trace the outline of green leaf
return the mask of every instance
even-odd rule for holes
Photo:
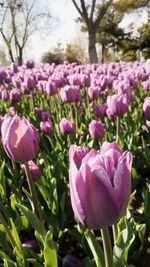
[[[103,251],[100,245],[96,239],[96,238],[91,230],[87,229],[85,231],[85,236],[91,250],[93,254],[95,261],[97,267],[105,267],[105,264]]]
[[[18,233],[15,225],[12,219],[10,219],[10,221],[12,229],[12,234],[14,238],[18,249],[21,250],[22,250],[22,246]]]
[[[0,193],[3,199],[3,197],[6,197],[6,188],[5,181],[4,172],[5,162],[4,160],[0,168]]]
[[[4,251],[0,250],[0,258],[8,260],[11,259],[9,257]]]
[[[56,247],[54,242],[53,239],[53,234],[51,230],[50,229],[47,233],[46,238],[45,236],[44,251],[45,266],[48,267],[56,267],[58,266],[57,253]]]
[[[120,231],[118,235],[118,237],[116,243],[114,247],[114,267],[126,267],[127,265],[128,253],[129,249],[135,238],[135,235],[131,225],[130,226],[130,222],[127,219],[125,215],[124,217],[122,217],[120,221],[118,226],[120,226]]]
[[[10,260],[5,259],[4,262],[4,267],[17,267],[17,264],[14,262]]]
[[[22,205],[18,203],[16,205],[22,212],[27,218],[30,223],[35,230],[40,234],[43,241],[44,241],[46,235],[46,231],[44,226],[40,220],[38,218],[35,213],[30,210],[30,209],[25,206]]]

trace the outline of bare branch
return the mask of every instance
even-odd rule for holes
[[[95,7],[96,0],[93,0],[92,3],[90,15],[90,20],[93,20],[93,16]]]
[[[75,0],[72,0],[72,1],[74,5],[81,17],[83,17],[83,14],[81,10],[77,4]]]

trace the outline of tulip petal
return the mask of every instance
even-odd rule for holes
[[[89,227],[95,229],[99,229],[112,224],[115,222],[118,216],[115,202],[115,194],[113,193],[114,189],[113,188],[110,180],[105,170],[100,166],[96,166],[96,167],[91,173],[91,170],[88,164],[87,164],[82,165],[79,172],[81,174],[76,177],[76,190],[81,203],[82,203],[82,208],[84,212],[85,216],[85,219],[84,224],[85,224]]]
[[[127,151],[123,153],[119,160],[118,164],[117,169],[114,176],[114,189],[115,189],[118,201],[118,209],[121,217],[123,215],[127,206],[131,192],[131,172],[132,158],[132,154],[129,152]]]

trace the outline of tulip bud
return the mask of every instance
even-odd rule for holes
[[[40,123],[40,127],[43,133],[45,134],[49,134],[49,135],[53,133],[54,127],[53,129],[53,125],[51,121],[41,121]]]
[[[128,110],[128,106],[127,97],[124,95],[111,95],[113,96],[108,96],[107,99],[107,105],[110,112],[113,116],[120,116],[127,112]]]
[[[150,97],[146,97],[144,101],[143,107],[144,115],[146,120],[150,121]]]
[[[5,115],[2,125],[1,129],[3,146],[7,155],[13,160],[22,163],[26,162],[33,159],[36,155],[38,151],[38,147],[39,139],[37,132],[37,131],[34,126],[30,124],[28,120],[24,117],[21,120],[18,115],[14,115],[13,117],[8,116],[10,115]]]
[[[63,267],[84,267],[84,266],[81,262],[76,256],[72,255],[66,255],[63,261]]]
[[[117,222],[124,213],[127,207],[131,191],[131,173],[132,157],[131,153],[127,151],[123,153],[119,147],[116,143],[103,143],[101,150],[97,151],[93,149],[89,152],[85,154],[80,153],[80,161],[75,161],[75,154],[82,150],[82,148],[79,148],[75,145],[71,145],[69,152],[69,181],[70,187],[71,201],[74,213],[76,218],[83,224],[92,229],[97,230],[111,225]]]
[[[62,118],[59,124],[61,132],[64,134],[69,134],[74,133],[75,129],[75,126],[73,121],[70,121],[66,118]]]
[[[71,86],[67,85],[61,89],[60,92],[60,96],[63,102],[66,103],[70,103],[77,102],[81,100],[81,96],[80,89],[78,86]]]
[[[33,250],[33,251],[37,252],[41,251],[40,250],[39,244],[37,240],[29,240],[25,242],[22,244],[22,247]]]
[[[29,164],[29,169],[30,169],[33,180],[36,181],[40,179],[41,177],[41,172],[38,166],[31,160],[27,163]],[[25,169],[25,165],[23,164],[21,164],[21,168],[24,170]]]
[[[12,102],[16,103],[20,101],[21,99],[21,93],[19,89],[15,88],[16,89],[12,89],[10,92],[10,98],[12,101]]]
[[[103,137],[104,137],[105,131],[103,125],[101,121],[93,120],[92,120],[89,125],[89,129],[90,135],[91,135],[93,139],[99,139]]]

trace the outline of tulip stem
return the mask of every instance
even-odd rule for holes
[[[116,122],[116,143],[120,142],[119,141],[119,127],[120,129],[119,125],[120,127],[119,122],[119,117],[117,117]]]
[[[2,224],[3,225],[7,235],[13,248],[14,250],[16,246],[16,243],[14,239],[10,229],[9,229],[8,225],[1,212],[0,213],[0,220]]]
[[[113,234],[114,240],[114,244],[116,242],[118,235],[118,229],[117,224],[113,224],[115,225],[112,225]]]
[[[76,132],[76,138],[78,135],[78,110],[76,104],[75,107],[75,118]]]
[[[101,233],[102,237],[103,245],[105,260],[105,267],[113,267],[113,258],[112,249],[110,237],[108,227],[101,229]]]
[[[28,163],[25,163],[25,171],[28,183],[28,184],[30,191],[31,196],[33,203],[35,212],[39,219],[42,221],[42,217],[41,210],[39,204],[39,203],[36,192],[33,180],[30,169],[29,170],[29,166]]]

